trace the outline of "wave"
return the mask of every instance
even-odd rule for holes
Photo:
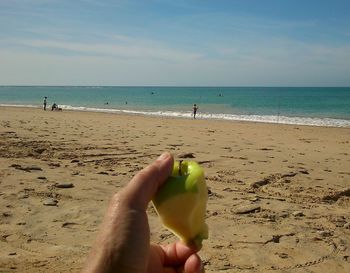
[[[327,118],[305,117],[294,117],[271,115],[247,115],[233,114],[211,113],[200,113],[196,115],[198,119],[210,119],[217,120],[240,121],[283,124],[298,125],[320,126],[325,127],[350,127],[350,120],[343,119]],[[151,116],[169,117],[178,118],[192,118],[192,112],[180,111],[158,111],[146,110],[116,109],[100,108],[65,105],[60,105],[59,107],[65,110],[76,111],[96,112],[120,114],[129,114]],[[19,107],[39,108],[42,106],[34,105],[22,105],[4,104],[0,104],[0,106]]]
[[[25,104],[21,105],[23,104],[0,104],[1,107],[11,107],[26,108],[39,108],[42,106],[35,105]]]

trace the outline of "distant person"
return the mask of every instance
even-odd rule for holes
[[[52,109],[50,110],[55,111],[53,110],[58,111],[62,111],[62,108],[58,107],[58,106],[55,102],[52,106]]]
[[[198,108],[198,107],[195,103],[193,106],[193,115],[194,119],[196,119],[196,115]]]
[[[58,109],[58,105],[55,103],[53,103],[51,110],[53,111]]]
[[[45,95],[43,103],[43,108],[46,112],[47,101],[47,98]]]

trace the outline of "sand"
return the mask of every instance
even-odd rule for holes
[[[134,174],[151,162],[164,151],[170,151],[177,158],[185,153],[191,153],[204,168],[209,189],[209,197],[206,220],[211,231],[200,253],[208,272],[350,272],[350,128],[331,128],[289,125],[182,119],[65,111],[61,112],[44,111],[40,109],[8,108],[0,107],[0,272],[79,272],[94,239],[109,198],[129,181]],[[160,224],[152,206],[148,210],[152,241],[162,243],[172,242],[177,239]]]

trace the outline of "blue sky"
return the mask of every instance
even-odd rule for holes
[[[226,86],[350,86],[350,1],[346,0],[184,0],[74,0],[0,0],[0,85],[127,85]]]

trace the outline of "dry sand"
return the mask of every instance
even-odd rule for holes
[[[184,153],[192,153],[195,158],[205,169],[209,193],[207,220],[210,230],[210,236],[200,253],[207,272],[350,272],[350,129],[217,121],[176,119],[80,112],[54,112],[38,109],[2,108],[0,115],[0,272],[79,272],[94,238],[108,201],[112,194],[125,185],[136,172],[144,167],[164,151],[170,151],[177,157]],[[148,212],[152,241],[163,243],[174,241],[175,237],[162,227],[151,205]]]

